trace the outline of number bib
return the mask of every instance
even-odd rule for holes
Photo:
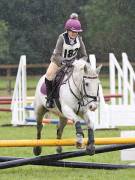
[[[66,43],[65,39],[64,38],[63,50],[62,57],[67,60],[70,60],[76,57],[79,49],[80,48],[80,44],[79,37],[76,38],[76,43],[72,45]]]

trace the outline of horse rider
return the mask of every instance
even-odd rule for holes
[[[65,32],[59,35],[56,45],[50,60],[51,62],[48,68],[45,76],[45,80],[47,95],[46,107],[49,108],[54,108],[54,102],[53,98],[50,93],[51,93],[52,89],[52,81],[54,78],[57,72],[64,63],[64,60],[69,61],[70,61],[78,57],[79,55],[79,58],[82,58],[87,61],[88,57],[87,55],[85,46],[81,36],[78,34],[83,31],[81,27],[81,24],[78,18],[78,14],[74,13],[73,12],[70,16],[70,18],[66,21],[65,26]]]

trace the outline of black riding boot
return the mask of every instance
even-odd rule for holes
[[[49,108],[54,108],[55,106],[53,98],[51,93],[52,91],[52,81],[50,81],[46,78],[45,77],[45,82],[46,86],[47,96],[46,107]]]

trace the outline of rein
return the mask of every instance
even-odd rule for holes
[[[61,85],[66,83],[72,75],[73,74],[74,66],[68,66],[66,72],[65,70],[65,74],[68,72],[68,74],[67,78],[63,81]],[[68,71],[69,70],[69,73]]]

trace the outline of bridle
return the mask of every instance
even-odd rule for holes
[[[99,90],[99,85],[97,91],[97,96],[92,96],[87,94],[85,86],[85,79],[97,79],[99,77],[95,76],[93,77],[87,76],[83,76],[83,89],[86,97],[89,98],[94,99],[91,101],[97,101],[98,92]]]
[[[92,77],[88,76],[83,76],[83,79],[81,85],[81,91],[77,86],[74,79],[73,74],[73,72],[71,76],[73,81],[73,82],[79,93],[79,97],[74,93],[71,87],[69,79],[68,78],[68,82],[69,88],[74,97],[78,100],[78,107],[77,114],[79,113],[80,107],[86,106],[92,102],[94,101],[95,102],[97,101],[97,97],[99,94],[99,85],[97,91],[97,96],[92,96],[87,94],[85,86],[85,79],[95,79],[99,78],[96,76]],[[87,99],[88,99],[87,102],[86,104],[84,100]]]

